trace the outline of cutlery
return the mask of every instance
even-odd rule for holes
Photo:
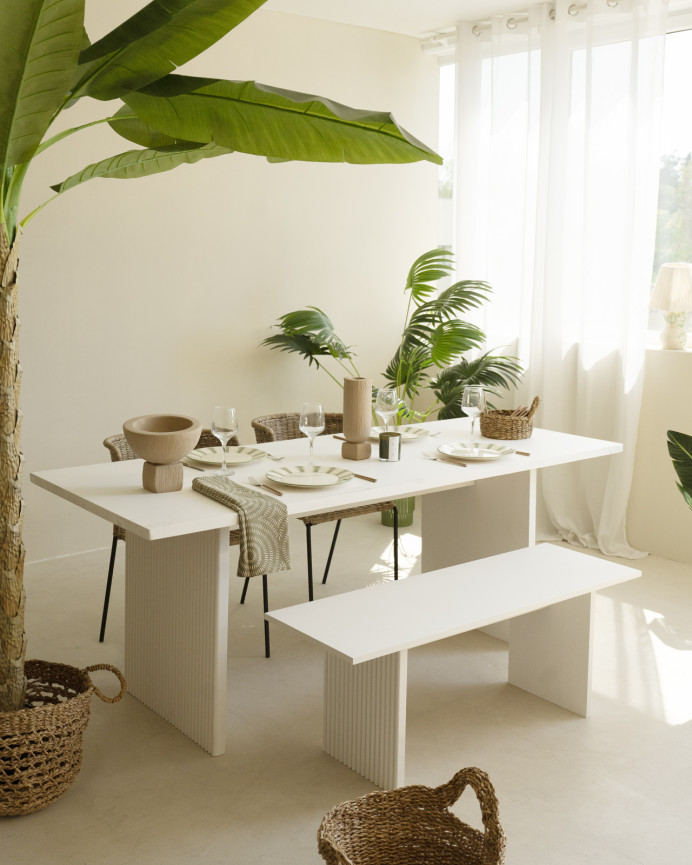
[[[424,457],[430,460],[435,461],[439,461],[444,463],[456,465],[462,467],[467,467],[466,463],[455,460],[444,459],[438,456],[433,455],[429,454],[423,454]]]
[[[183,461],[183,465],[187,467],[191,468],[195,470],[204,472],[206,470],[203,468]]]
[[[378,479],[374,478],[355,473],[353,473],[353,476],[364,480],[372,482],[376,482],[377,480]]]
[[[253,476],[249,476],[247,480],[251,484],[271,492],[279,496],[283,496],[283,492],[276,489],[263,483]]]
[[[335,434],[335,435],[331,436],[335,439],[341,440],[343,441],[347,441],[347,440],[344,436]]]
[[[284,459],[284,456],[275,456],[271,454],[265,452],[267,457],[272,460],[275,461],[280,461]]]
[[[525,456],[529,456],[532,455],[528,452],[519,451],[515,451],[516,454]]]

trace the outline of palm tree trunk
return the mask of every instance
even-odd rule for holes
[[[18,352],[19,322],[17,311],[17,276],[19,232],[10,248],[5,226],[0,224],[0,711],[14,711],[23,707],[25,686],[24,671],[25,648],[24,619],[25,596],[23,584],[24,548],[22,540],[23,505],[21,494],[21,478],[23,458],[20,451],[21,416],[19,401],[21,371]]]

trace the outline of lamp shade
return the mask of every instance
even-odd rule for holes
[[[661,266],[649,303],[649,308],[673,312],[683,312],[692,311],[692,263],[668,263]]]

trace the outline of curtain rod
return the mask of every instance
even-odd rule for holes
[[[440,56],[453,55],[455,50],[456,40],[456,27],[449,27],[428,34],[421,39],[422,50],[426,53]],[[526,11],[524,12],[510,13],[504,25],[510,30],[514,30],[519,24],[528,20],[530,14]],[[482,20],[473,24],[471,33],[475,36],[479,36],[484,31],[492,28],[492,20]],[[588,6],[587,2],[574,2],[568,8],[568,15],[575,16]],[[616,8],[621,0],[606,0],[607,5],[612,8]],[[555,7],[548,12],[551,19],[555,19]]]
[[[528,20],[529,15],[528,11],[510,14],[505,23],[505,25],[508,29],[513,30],[520,24]],[[479,36],[483,31],[492,28],[492,20],[484,20],[475,23],[472,28],[472,35]],[[585,2],[575,2],[570,5],[567,11],[570,16],[575,16],[589,5]],[[606,0],[608,6],[615,9],[619,4],[620,0]],[[550,19],[555,20],[555,8],[553,7],[549,13]]]

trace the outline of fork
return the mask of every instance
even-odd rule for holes
[[[253,476],[249,476],[247,479],[250,484],[254,486],[259,487],[266,490],[271,492],[279,496],[283,496],[283,492],[265,484]]]
[[[439,461],[444,463],[449,464],[457,465],[461,467],[467,467],[466,463],[455,460],[444,459],[440,457],[433,455],[429,453],[423,453],[423,456],[427,459],[434,461]]]
[[[284,456],[275,456],[266,452],[265,452],[267,457],[272,460],[275,461],[280,461],[284,459]]]

